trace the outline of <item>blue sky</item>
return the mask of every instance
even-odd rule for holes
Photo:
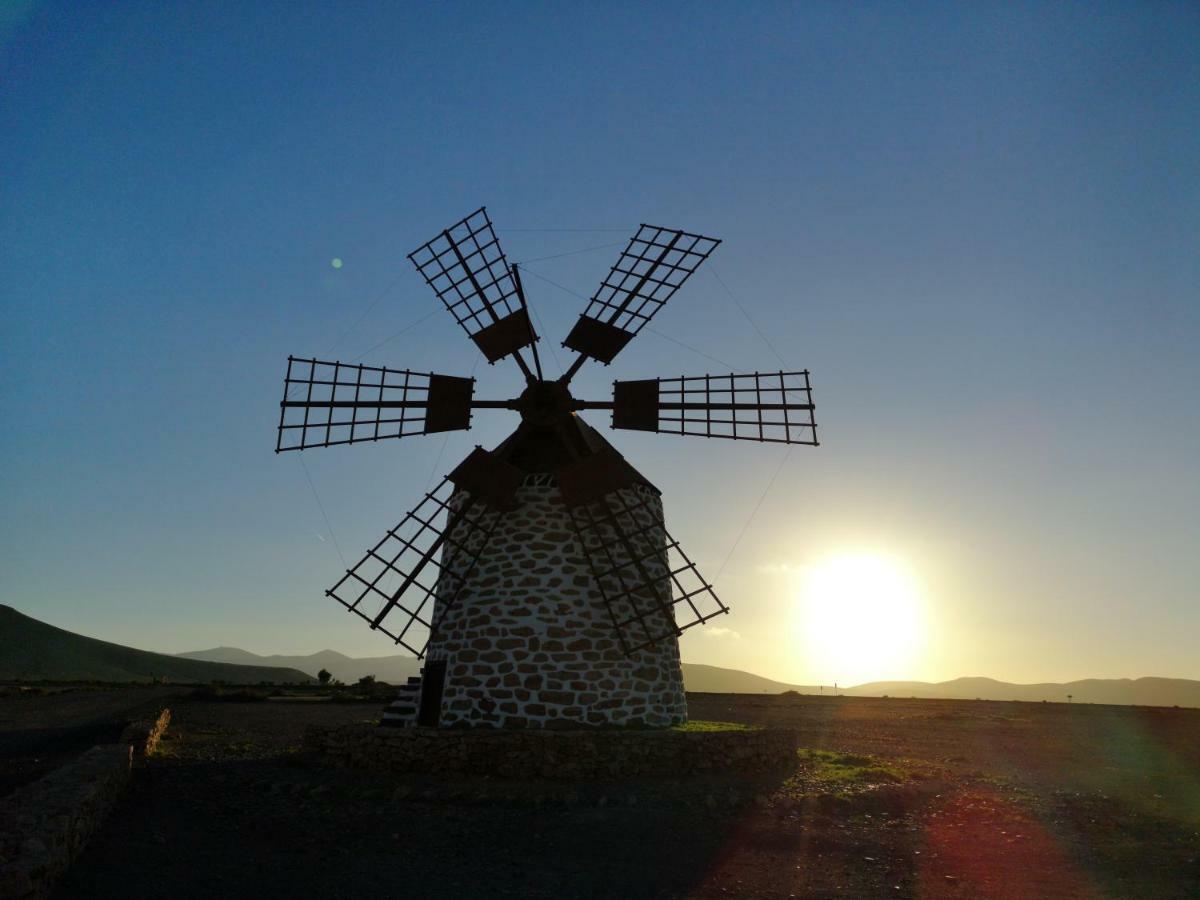
[[[0,601],[62,627],[151,649],[179,651],[227,643],[262,653],[333,649],[382,656],[392,648],[322,596],[343,569],[335,544],[351,562],[476,443],[492,447],[516,424],[510,413],[478,413],[472,432],[305,453],[328,526],[295,455],[272,453],[285,358],[289,353],[477,375],[480,395],[502,397],[520,386],[512,365],[487,368],[404,258],[418,243],[485,203],[511,259],[587,297],[640,221],[721,236],[723,246],[653,323],[674,340],[645,332],[609,368],[585,368],[577,393],[603,399],[612,379],[779,368],[755,324],[789,365],[812,369],[823,446],[792,449],[618,432],[611,439],[663,491],[671,528],[734,610],[718,632],[686,636],[683,657],[804,683],[985,674],[1017,681],[1149,674],[1200,678],[1194,647],[1200,628],[1200,416],[1196,415],[1200,210],[1200,12],[1194,4],[138,4],[11,3],[0,19],[0,344],[10,373],[1,383]],[[841,553],[892,559],[919,597],[921,650],[892,664],[816,659],[799,606],[807,572]],[[528,296],[555,344],[583,307],[577,296],[527,277]]]

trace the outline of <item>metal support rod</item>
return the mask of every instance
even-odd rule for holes
[[[660,403],[657,408],[661,410],[685,411],[722,410],[760,410],[764,411],[779,410],[814,410],[815,406],[811,404],[801,404],[713,403]],[[596,401],[574,400],[571,408],[578,410],[594,409],[601,410],[613,410],[616,404],[612,401]]]
[[[281,401],[281,408],[324,409],[328,408],[367,409],[384,409],[425,408],[429,405],[425,400],[393,400],[383,401],[361,400],[333,401],[297,400],[293,401]],[[758,410],[767,411],[790,410],[810,411],[815,409],[815,405],[806,403],[699,403],[660,403],[657,409],[677,411],[708,410]],[[505,400],[470,400],[470,407],[481,409],[520,409],[519,399]],[[611,410],[616,406],[613,401],[572,400],[571,408],[575,410]]]
[[[510,269],[519,300],[529,322],[530,346],[532,352],[538,380],[543,381],[544,377],[539,354],[536,346],[538,339],[532,323],[517,264],[513,263]]]
[[[559,380],[560,385],[567,385],[573,377],[587,360],[586,354],[580,353],[575,360]]]
[[[525,361],[518,348],[514,350],[512,354],[526,379],[527,383],[533,383],[537,380]]]
[[[812,410],[816,407],[812,404],[761,403],[659,403],[659,409],[672,410],[761,410],[765,411],[776,410]]]
[[[356,401],[283,401],[280,405],[284,408],[308,408],[313,409],[336,408],[367,409],[386,409],[427,408],[427,401],[409,401],[405,400],[383,401],[358,400]],[[472,400],[469,405],[473,408],[518,409],[518,400]]]
[[[426,408],[428,405],[427,401],[412,401],[406,400],[384,401],[354,400],[340,401],[304,401],[281,401],[281,407],[288,408],[322,409],[329,408],[373,409],[410,408]]]

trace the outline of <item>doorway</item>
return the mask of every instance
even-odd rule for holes
[[[418,726],[438,727],[447,668],[447,660],[428,660],[422,669],[421,692],[417,721]]]

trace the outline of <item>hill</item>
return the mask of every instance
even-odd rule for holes
[[[219,647],[179,654],[181,658],[243,665],[276,666],[297,669],[314,677],[322,669],[328,670],[333,677],[349,684],[366,675],[373,675],[378,680],[393,684],[403,684],[408,677],[420,674],[422,662],[412,657],[397,655],[379,657],[353,658],[331,650],[324,650],[308,655],[276,655],[262,656],[234,647]]]
[[[726,669],[702,664],[682,663],[683,676],[686,690],[694,692],[717,693],[768,693],[777,694],[789,690],[794,690],[804,693],[818,693],[818,688],[814,686],[803,686],[784,683],[739,670]]]
[[[0,679],[51,680],[76,680],[122,682],[137,682],[163,678],[175,682],[205,683],[215,681],[248,684],[263,682],[290,683],[310,681],[310,676],[293,668],[279,668],[254,665],[233,665],[184,659],[175,656],[144,651],[75,634],[29,617],[8,606],[0,604]]]
[[[984,677],[965,677],[938,683],[901,681],[869,683],[846,689],[842,693],[855,696],[883,696],[954,699],[970,699],[1066,702],[1069,694],[1073,702],[1124,705],[1200,707],[1200,681],[1151,677],[1132,679],[1087,679],[1062,683],[1015,684]]]

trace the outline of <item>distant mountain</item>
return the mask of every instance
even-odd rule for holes
[[[895,682],[875,682],[839,689],[838,693],[851,696],[888,696],[939,699],[973,699],[1066,702],[1068,693],[1074,702],[1107,704],[1200,707],[1200,681],[1162,678],[1118,679],[1090,679],[1066,683],[1014,684],[977,676],[936,683],[911,681]],[[420,672],[421,661],[401,655],[355,659],[329,649],[305,656],[260,656],[232,646],[211,649],[180,654],[182,658],[229,663],[291,667],[314,675],[323,668],[343,682],[352,683],[364,675],[374,675],[378,680],[396,684]],[[743,671],[693,663],[682,663],[685,688],[691,692],[777,694],[790,689],[804,694],[833,693],[830,687],[787,684]]]
[[[1069,694],[1073,702],[1124,705],[1200,707],[1200,681],[1151,677],[1132,679],[1088,679],[1064,683],[1014,684],[983,677],[966,677],[938,683],[918,682],[874,682],[845,689],[842,693],[855,696],[882,696],[937,698],[1066,702]]]
[[[9,606],[0,604],[0,679],[53,680],[91,680],[117,682],[136,682],[162,678],[175,682],[202,683],[217,681],[243,684],[307,682],[311,678],[297,669],[225,664],[184,659],[175,656],[144,651],[75,634],[24,615]]]
[[[403,684],[408,677],[419,675],[422,662],[414,658],[398,655],[381,657],[353,658],[331,650],[324,650],[308,655],[278,655],[262,656],[234,647],[218,647],[210,649],[177,654],[180,658],[246,665],[279,666],[297,669],[314,677],[322,669],[328,670],[333,677],[349,684],[366,675],[373,675],[378,680],[393,684]]]
[[[402,683],[410,676],[419,675],[422,662],[413,658],[399,655],[382,657],[352,658],[332,650],[323,650],[306,656],[294,655],[259,655],[234,647],[219,647],[179,654],[183,658],[217,662],[291,667],[314,675],[324,667],[333,677],[350,684],[365,675],[374,675],[377,680],[395,684]],[[686,689],[691,691],[721,693],[778,693],[790,689],[816,693],[818,688],[786,684],[741,671],[683,662],[682,667]]]
[[[682,663],[683,676],[686,690],[694,692],[719,693],[781,693],[788,690],[795,690],[802,693],[817,693],[819,689],[814,686],[803,686],[784,683],[742,671],[692,663]]]

